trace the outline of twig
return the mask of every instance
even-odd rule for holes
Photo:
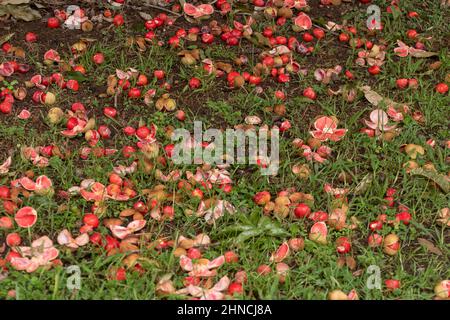
[[[167,12],[168,13],[172,14],[178,17],[182,16],[182,14],[174,12],[174,11],[165,8],[160,6],[147,3],[142,3],[141,5],[143,6],[152,8]],[[140,10],[142,9],[141,7],[128,4],[127,5],[127,6],[136,10]]]

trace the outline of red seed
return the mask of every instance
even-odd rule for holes
[[[381,71],[379,66],[375,65],[373,66],[372,66],[368,68],[368,72],[373,75],[376,75],[380,73],[380,71]]]
[[[148,80],[147,76],[146,76],[142,74],[141,73],[138,77],[136,84],[139,86],[144,86],[148,84]]]
[[[303,95],[303,96],[309,99],[314,100],[315,100],[317,96],[314,90],[310,87],[309,87],[305,89],[304,88]]]
[[[314,28],[313,30],[313,34],[317,39],[321,39],[325,37],[325,33],[323,29],[319,28]]]
[[[257,269],[257,273],[261,275],[269,275],[267,274],[271,273],[271,269],[270,266],[263,264],[264,265],[260,265]]]
[[[342,32],[339,36],[339,41],[342,42],[348,42],[350,38],[348,35],[349,34],[343,33]]]
[[[98,218],[95,214],[89,213],[83,217],[83,223],[84,223],[94,228],[98,227],[99,223],[99,219]]]
[[[4,186],[0,186],[0,199],[5,200],[10,198],[11,196],[10,189],[8,187]]]
[[[115,108],[111,107],[105,107],[103,110],[103,114],[108,117],[114,118],[117,114],[117,110]]]
[[[191,259],[200,259],[202,256],[201,251],[199,249],[195,248],[189,248],[187,252],[187,257],[189,257]]]
[[[228,263],[237,263],[239,259],[237,254],[232,251],[228,251],[224,253],[225,261]]]
[[[440,83],[436,85],[436,92],[441,93],[439,94],[444,94],[448,92],[449,88],[447,84],[443,83]]]
[[[243,289],[242,284],[237,282],[234,282],[230,284],[228,288],[228,293],[233,296],[234,295],[236,294],[241,295],[243,293]]]
[[[116,15],[113,19],[113,24],[116,26],[122,26],[124,23],[124,19],[122,15],[120,14]]]
[[[310,215],[311,211],[311,210],[308,205],[304,204],[305,203],[301,203],[297,205],[297,206],[294,210],[294,215],[298,218],[304,218]]]
[[[9,247],[13,247],[18,246],[21,244],[22,240],[19,234],[17,233],[11,233],[6,236],[6,243]]]
[[[306,32],[307,33],[304,33],[302,37],[305,42],[310,42],[314,40],[314,38],[310,33]]]
[[[414,39],[416,38],[418,34],[416,30],[411,29],[407,31],[406,34],[409,39]]]
[[[196,89],[200,87],[201,85],[201,80],[198,78],[194,77],[189,80],[189,87],[192,89]]]
[[[103,54],[104,53],[97,53],[93,55],[92,60],[94,63],[99,65],[103,63],[104,63],[105,59],[105,58]]]
[[[159,79],[157,80],[162,80],[164,78],[165,74],[163,70],[155,70],[154,73],[155,78]]]
[[[140,98],[141,94],[141,92],[139,88],[133,87],[135,88],[131,88],[128,92],[128,97],[134,99]]]
[[[36,42],[38,38],[38,37],[35,33],[31,32],[27,32],[25,35],[25,41],[28,42]]]
[[[150,135],[151,131],[148,127],[144,126],[140,126],[136,131],[136,134],[138,138],[143,139],[145,139]]]
[[[50,28],[58,28],[60,24],[59,20],[55,17],[50,17],[47,21],[47,26]]]
[[[404,78],[401,78],[396,80],[396,84],[397,88],[402,89],[406,88],[408,85],[408,79]]]

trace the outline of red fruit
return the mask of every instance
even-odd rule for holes
[[[228,251],[224,253],[225,261],[228,263],[237,263],[239,259],[237,254],[232,251]]]
[[[279,74],[277,78],[278,82],[282,83],[286,83],[289,82],[290,78],[288,74]]]
[[[319,28],[314,28],[313,30],[313,34],[317,39],[321,39],[325,37],[325,33],[323,29]]]
[[[106,235],[105,239],[106,241],[105,250],[109,251],[115,248],[119,248],[120,244],[120,242],[115,238],[109,235]]]
[[[17,233],[11,233],[6,236],[6,243],[9,247],[13,247],[18,246],[20,245],[22,240],[19,234]]]
[[[165,74],[163,70],[156,70],[154,71],[154,75],[158,80],[162,80],[164,78]]]
[[[291,128],[291,122],[290,124],[289,120],[286,120],[282,122],[279,128],[280,131],[283,132]]]
[[[346,237],[339,237],[336,241],[336,245],[337,251],[338,253],[343,254],[350,252],[351,248],[351,243],[350,243],[348,238]]]
[[[28,42],[36,42],[38,37],[37,36],[35,33],[31,32],[27,32],[25,35],[25,41]]]
[[[58,19],[54,17],[50,17],[47,21],[47,26],[50,28],[58,28],[60,23]]]
[[[409,212],[405,211],[401,212],[396,215],[396,220],[402,222],[406,225],[408,225],[410,222],[411,218],[411,214]]]
[[[189,80],[189,87],[192,89],[196,89],[200,87],[201,85],[201,80],[198,78],[194,77]]]
[[[122,26],[124,23],[124,19],[122,15],[120,14],[116,15],[113,19],[113,24],[116,26]]]
[[[140,126],[136,131],[136,134],[138,138],[143,139],[145,139],[150,135],[151,131],[148,127],[144,126]]]
[[[387,279],[386,281],[385,279],[385,284],[387,288],[387,289],[392,290],[399,289],[401,284],[399,280],[393,279]]]
[[[328,216],[327,212],[321,211],[315,211],[317,212],[313,212],[308,218],[314,221],[326,221],[328,220]]]
[[[34,208],[27,206],[28,207],[24,207],[17,211],[14,218],[16,222],[20,227],[25,228],[29,228],[33,226],[36,223],[37,219],[37,212]]]
[[[140,97],[141,96],[141,92],[139,88],[134,87],[132,88],[128,91],[128,96],[129,98],[136,99]]]
[[[306,32],[307,33],[304,33],[302,37],[305,42],[310,42],[314,40],[314,38],[310,33]]]
[[[169,206],[164,206],[163,209],[163,215],[171,219],[174,217],[175,212],[173,206],[171,206],[167,205]]]
[[[103,139],[106,139],[110,138],[111,134],[111,130],[105,125],[100,125],[102,126],[99,126],[98,130],[97,130],[100,135]]]
[[[115,173],[111,173],[109,177],[109,182],[112,184],[119,185],[117,186],[122,186],[124,182],[122,178],[119,175]]]
[[[347,70],[345,72],[345,76],[349,79],[353,79],[354,77],[354,76],[351,71]]]
[[[278,90],[276,91],[275,92],[275,96],[277,99],[284,100],[285,98],[286,97],[284,92],[279,90]]]
[[[133,206],[134,209],[139,212],[144,214],[148,212],[148,208],[145,204],[145,203],[141,201],[137,201]]]
[[[165,154],[166,152],[167,157],[171,158],[172,157],[175,146],[174,144],[169,144],[164,147]]]
[[[263,30],[263,35],[268,38],[272,37],[273,33],[273,30],[271,28],[267,27]]]
[[[4,217],[0,217],[0,229],[9,229],[13,228],[13,223],[12,219],[6,216],[2,216]]]
[[[14,213],[17,209],[17,204],[11,201],[4,200],[3,203],[3,207],[6,213],[10,214],[10,215],[14,214]],[[8,217],[3,217],[6,218]],[[1,226],[1,222],[0,224]]]
[[[372,66],[368,68],[368,72],[373,75],[376,75],[380,73],[380,71],[381,71],[379,66],[375,65],[373,66]]]
[[[203,191],[201,189],[198,188],[194,189],[191,193],[192,197],[196,197],[197,198],[202,199],[204,195],[203,196]]]
[[[136,151],[136,149],[134,147],[130,146],[124,146],[122,150],[122,154],[127,158],[131,157],[132,153],[135,153]]]
[[[413,39],[417,37],[418,34],[416,30],[412,29],[411,29],[407,31],[406,34],[409,39]]]
[[[208,33],[204,33],[201,38],[203,43],[209,44],[213,42],[214,40],[214,36],[212,34]]]
[[[370,247],[376,247],[381,246],[381,245],[383,242],[383,237],[380,235],[376,233],[374,233],[368,237],[368,243]]]
[[[287,38],[283,36],[279,36],[275,37],[275,39],[277,43],[277,44],[281,45],[285,45],[287,42]]]
[[[243,289],[242,284],[237,282],[234,282],[230,284],[228,288],[228,293],[233,296],[234,295],[236,294],[241,295],[243,293]]]
[[[2,51],[6,53],[7,53],[12,49],[12,45],[9,43],[7,42],[3,44],[2,47]]]
[[[135,135],[136,131],[133,127],[129,126],[128,126],[124,128],[123,131],[126,134],[124,135],[131,136]]]
[[[145,38],[149,40],[153,40],[154,39],[156,35],[154,31],[149,31],[145,34]]]
[[[11,262],[12,258],[20,258],[22,257],[20,253],[14,251],[10,251],[5,258],[7,260],[5,261]]]
[[[257,85],[261,83],[262,79],[261,77],[253,75],[251,75],[248,80],[249,83],[253,85]]]
[[[189,248],[187,252],[187,257],[191,259],[199,259],[203,256],[202,255],[199,249],[195,248]]]
[[[264,265],[260,265],[257,269],[257,273],[260,275],[266,275],[270,273],[271,271],[271,270],[270,266],[263,264]]]
[[[111,107],[105,107],[103,110],[103,114],[108,117],[114,118],[117,114],[117,110],[115,108]]]
[[[394,205],[394,198],[391,196],[387,196],[383,199],[388,203],[386,204],[390,207],[393,207]]]
[[[341,33],[339,36],[339,41],[342,42],[348,42],[350,38],[348,34],[344,33]]]
[[[413,89],[417,89],[419,85],[417,80],[412,78],[413,79],[408,79],[408,87]]]
[[[0,199],[5,200],[10,198],[11,196],[10,189],[8,187],[4,186],[0,186]]]
[[[305,203],[301,203],[297,205],[297,206],[294,210],[294,215],[298,218],[304,218],[310,215],[311,211],[311,210],[308,205],[304,204]]]
[[[100,233],[96,232],[97,233],[93,233],[90,237],[90,241],[94,244],[99,245],[103,245],[102,235]]]
[[[388,188],[386,192],[386,196],[391,197],[393,197],[397,191],[395,188]]]
[[[304,88],[303,95],[303,96],[309,99],[314,100],[315,100],[317,96],[314,90],[310,87],[309,87],[305,89]]]
[[[105,59],[105,58],[103,54],[104,53],[97,53],[93,55],[92,60],[94,63],[99,65],[103,63],[104,63]]]
[[[119,86],[124,90],[127,90],[130,86],[130,81],[124,79],[120,79],[118,82]]]
[[[175,114],[175,117],[180,121],[184,121],[186,117],[185,112],[182,110],[177,110]]]
[[[234,46],[238,45],[239,43],[239,39],[236,37],[231,37],[226,40],[227,45]]]
[[[404,78],[401,78],[396,80],[396,84],[397,88],[402,89],[406,88],[408,84],[408,79]]]
[[[441,93],[439,94],[443,94],[447,93],[449,89],[447,84],[443,83],[440,83],[436,85],[436,92]]]
[[[99,223],[99,219],[98,218],[95,214],[89,213],[83,217],[83,223],[84,223],[94,228],[98,227]]]
[[[126,272],[125,268],[121,267],[122,268],[118,268],[115,274],[115,276],[114,280],[121,281],[127,280],[126,279]]]
[[[69,89],[74,91],[78,91],[79,89],[79,84],[77,80],[71,79],[67,81],[66,86]]]
[[[148,84],[148,80],[147,76],[146,76],[142,74],[141,73],[138,77],[136,84],[139,86],[144,86]]]
[[[369,224],[369,229],[373,231],[380,230],[381,230],[383,226],[383,222],[379,220],[376,220],[370,223]]]

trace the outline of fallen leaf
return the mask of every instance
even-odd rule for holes
[[[433,253],[438,255],[442,255],[443,254],[441,250],[435,246],[432,242],[426,239],[422,238],[418,238],[418,242],[422,245],[426,247],[428,251],[432,252]]]
[[[450,183],[447,177],[441,174],[434,172],[425,170],[421,168],[417,168],[410,171],[411,175],[420,175],[432,180],[434,182],[445,192],[443,193],[448,193],[450,190]]]

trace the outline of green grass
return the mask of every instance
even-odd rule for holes
[[[57,95],[59,107],[66,111],[74,101],[82,101],[99,125],[103,123],[114,131],[113,138],[99,145],[119,150],[114,156],[79,160],[79,149],[88,145],[81,136],[71,140],[59,135],[65,124],[52,125],[46,120],[47,106],[32,106],[33,120],[25,121],[9,116],[0,115],[0,163],[10,151],[13,155],[13,164],[9,173],[0,177],[0,185],[7,185],[30,169],[37,176],[44,174],[51,178],[57,190],[67,190],[88,178],[107,184],[109,172],[118,164],[132,164],[120,154],[124,145],[135,145],[137,139],[124,136],[122,127],[155,123],[158,127],[158,140],[163,146],[171,142],[165,131],[168,127],[192,129],[194,120],[202,121],[205,128],[230,128],[243,123],[246,116],[255,114],[270,128],[281,118],[289,120],[293,127],[280,138],[280,168],[277,176],[262,176],[256,166],[238,164],[230,167],[233,189],[229,195],[218,189],[204,190],[205,196],[226,199],[236,207],[235,215],[226,214],[213,225],[207,224],[203,218],[185,215],[185,209],[196,210],[200,201],[185,193],[180,203],[175,203],[175,217],[173,221],[158,222],[147,216],[146,237],[140,244],[143,273],[128,271],[126,281],[109,280],[110,269],[121,266],[126,253],[107,256],[105,250],[91,244],[72,252],[59,246],[63,266],[37,270],[31,274],[9,268],[8,276],[0,282],[0,299],[5,299],[9,290],[15,290],[17,299],[156,299],[156,284],[162,275],[170,273],[176,289],[181,289],[186,276],[171,248],[160,250],[147,248],[151,242],[163,238],[193,237],[201,232],[209,235],[213,244],[202,253],[205,258],[212,259],[231,249],[239,255],[239,262],[222,265],[214,282],[226,274],[232,279],[237,271],[246,270],[248,277],[241,299],[325,299],[331,290],[340,289],[347,292],[355,288],[361,299],[432,299],[434,284],[450,276],[448,229],[436,223],[439,210],[448,206],[448,196],[428,179],[408,174],[403,167],[408,158],[402,150],[403,145],[412,143],[424,146],[426,153],[417,159],[419,166],[431,162],[438,172],[445,175],[449,172],[448,123],[449,95],[435,93],[435,84],[444,82],[450,71],[450,58],[448,48],[448,14],[439,7],[438,1],[432,3],[413,1],[403,4],[403,11],[416,10],[421,19],[409,19],[404,15],[393,17],[385,12],[385,1],[373,1],[382,7],[384,32],[370,40],[387,44],[386,60],[380,75],[373,79],[365,68],[353,64],[358,50],[348,47],[343,55],[335,36],[328,33],[326,38],[314,44],[316,52],[311,56],[293,55],[301,65],[309,69],[308,76],[292,75],[290,84],[278,84],[264,75],[264,90],[261,94],[251,86],[234,90],[226,88],[226,80],[203,73],[201,61],[194,66],[182,66],[176,51],[165,46],[149,45],[144,53],[126,45],[126,36],[143,34],[143,27],[111,29],[114,40],[98,38],[76,62],[87,69],[87,81],[81,84],[81,94],[69,94],[53,85],[50,89]],[[319,245],[307,239],[311,221],[265,215],[252,199],[257,192],[267,190],[274,196],[281,191],[289,188],[314,195],[313,211],[330,211],[333,198],[322,191],[325,183],[350,189],[348,219],[357,218],[360,223],[357,229],[329,230],[328,245]],[[368,84],[376,91],[423,114],[424,122],[419,124],[409,114],[399,126],[402,132],[390,142],[370,138],[359,132],[373,107],[360,92],[354,102],[346,102],[341,95],[327,95],[328,87],[315,81],[313,73],[316,68],[330,68],[338,64],[352,71],[357,78],[352,82],[339,79],[350,87]],[[186,112],[186,122],[179,122],[172,113],[157,112],[153,105],[147,106],[140,100],[119,99],[117,120],[106,119],[102,114],[102,108],[113,104],[113,99],[100,97],[95,89],[104,87],[107,77],[117,69],[126,70],[131,67],[149,76],[149,84],[141,90],[158,89],[157,98],[164,91],[152,76],[154,69],[165,70],[178,108]],[[77,236],[84,213],[90,212],[92,205],[77,195],[67,199],[33,195],[19,204],[33,206],[39,213],[38,221],[29,231],[16,226],[11,230],[0,229],[0,247],[9,232],[18,232],[26,245],[39,236],[47,235],[54,240],[64,227]],[[391,187],[397,188],[396,201],[410,208],[413,220],[409,226],[385,224],[380,235],[396,232],[402,240],[399,255],[392,257],[367,246],[368,226],[382,211],[386,190]],[[334,115],[339,119],[339,127],[348,129],[345,139],[327,144],[334,150],[331,159],[323,165],[306,161],[291,145],[294,138],[308,139],[315,116]],[[146,200],[141,191],[161,183],[154,176],[156,168],[166,173],[174,169],[195,171],[197,166],[156,165],[150,173],[139,170],[129,176],[139,196],[126,203],[110,201],[101,218],[118,217],[122,210],[131,207],[135,200]],[[285,241],[294,237],[305,237],[305,249],[291,254],[285,261],[290,267],[285,283],[281,283],[276,273],[262,276],[255,271],[260,264],[268,264],[275,270],[275,263],[269,263],[270,255]],[[250,62],[239,71],[251,72],[258,60],[259,48],[226,47],[216,38],[216,45],[202,46],[202,58],[231,63],[242,54],[247,54]],[[405,38],[405,32],[413,27],[425,38],[424,43],[438,52],[438,57],[429,59],[399,58],[392,53],[398,38],[411,45],[415,43]],[[55,144],[67,153],[65,158],[51,157],[49,166],[39,169],[19,155],[22,146],[42,146]],[[356,260],[355,270],[338,266],[335,239],[346,235],[352,242],[351,256]],[[366,17],[365,7],[344,5],[352,9],[345,14],[350,23],[363,31]],[[279,117],[266,109],[280,103],[274,98],[275,89],[287,92],[286,115]],[[56,69],[42,65],[42,55],[32,50],[26,59],[37,71],[49,76]],[[375,265],[381,269],[382,289],[367,289],[368,267]],[[66,285],[71,276],[66,268],[73,265],[81,269],[81,290],[70,290]],[[417,89],[397,90],[394,84],[396,78],[416,78],[420,84]],[[292,174],[292,164],[309,164],[311,174],[305,181]],[[313,87],[320,97],[315,101],[308,101],[300,95],[307,86]],[[391,278],[401,280],[401,288],[392,292],[386,289],[383,281]],[[418,242],[419,237],[431,241],[443,254],[432,253]],[[96,67],[91,60],[92,54],[102,51],[107,63]],[[187,83],[194,75],[202,80],[202,88],[190,90]],[[364,192],[355,195],[352,190],[365,179],[370,180]],[[64,42],[58,50],[63,58],[70,58],[69,45]],[[442,63],[439,69],[431,71],[428,64],[439,59]],[[176,182],[163,183],[170,193],[178,188]],[[351,181],[343,182],[338,177],[344,172],[351,176]],[[103,224],[96,230],[104,235],[111,233]],[[390,207],[385,212],[391,220],[397,211]],[[426,146],[427,139],[437,140],[434,149]],[[180,25],[175,25],[164,35],[167,39]],[[7,214],[0,206],[0,217]],[[13,42],[19,46],[21,40],[14,38]],[[253,31],[262,31],[256,24]],[[172,294],[171,299],[183,298]],[[193,49],[185,42],[184,48]],[[284,31],[293,33],[287,26]]]

